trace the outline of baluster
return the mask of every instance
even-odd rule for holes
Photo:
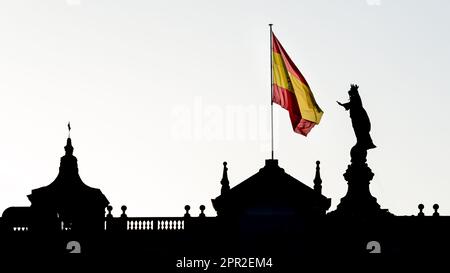
[[[204,204],[203,206],[202,204],[200,207],[201,212],[199,216],[199,217],[203,217],[201,218],[205,217],[205,212],[204,214],[205,208]]]
[[[438,213],[439,205],[438,204],[434,204],[433,207],[433,208],[435,211],[433,214],[433,216],[439,216],[439,211]]]

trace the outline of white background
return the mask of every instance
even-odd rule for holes
[[[322,121],[306,138],[293,132],[287,112],[275,104],[275,156],[288,173],[312,187],[316,160],[322,160],[323,194],[332,199],[334,209],[348,187],[342,176],[349,163],[349,151],[355,140],[348,114],[335,101],[346,101],[350,83],[359,83],[361,97],[372,122],[372,138],[379,148],[369,151],[368,162],[375,175],[371,185],[372,192],[382,206],[399,215],[417,214],[417,204],[425,203],[425,214],[431,214],[433,203],[439,203],[441,214],[450,214],[448,158],[450,134],[450,106],[449,87],[450,41],[448,34],[450,1],[357,0],[349,1],[146,1],[78,0],[26,1],[0,1],[0,212],[10,206],[29,205],[26,195],[33,189],[49,184],[56,177],[67,135],[67,121],[71,121],[73,142],[81,176],[86,184],[101,189],[114,207],[115,216],[121,204],[126,204],[130,216],[182,216],[185,204],[191,204],[193,216],[199,213],[199,204],[206,204],[206,215],[216,215],[209,200],[219,195],[223,161],[228,161],[230,184],[234,186],[259,170],[270,155],[269,122],[270,80],[268,23],[274,23],[274,32],[308,81],[324,114]]]

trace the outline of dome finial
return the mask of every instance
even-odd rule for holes
[[[223,194],[228,191],[230,190],[229,182],[227,174],[228,169],[227,166],[227,162],[223,162],[223,174],[221,182],[220,182],[222,186],[221,190],[221,194]]]
[[[66,152],[66,155],[73,155],[73,152],[74,148],[73,148],[70,136],[71,127],[70,122],[69,120],[67,127],[68,125],[68,136],[66,146],[64,148]]]

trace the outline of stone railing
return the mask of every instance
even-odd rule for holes
[[[110,231],[148,231],[152,232],[159,231],[157,232],[181,231],[185,230],[187,226],[189,226],[198,219],[206,219],[204,212],[205,206],[200,206],[200,215],[197,217],[191,217],[189,211],[191,206],[187,205],[185,207],[185,214],[181,217],[128,217],[126,213],[127,207],[123,206],[121,207],[122,213],[119,217],[113,217],[111,205],[107,207],[107,213],[105,221],[105,230]]]
[[[14,226],[12,227],[12,231],[19,232],[25,232],[29,231],[29,230],[28,226],[24,226],[23,225],[19,226]]]
[[[148,218],[140,217],[134,217],[130,218],[123,219],[126,221],[126,230],[129,231],[179,231],[184,230],[185,226],[185,219],[182,217],[152,217]]]

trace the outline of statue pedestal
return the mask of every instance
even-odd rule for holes
[[[359,149],[355,146],[351,151],[352,162],[347,169],[343,176],[348,183],[348,190],[346,195],[342,198],[335,211],[331,212],[330,215],[366,217],[393,215],[385,209],[381,209],[379,204],[377,203],[377,199],[371,195],[369,187],[370,182],[373,178],[374,174],[368,166],[366,162],[367,150]]]

